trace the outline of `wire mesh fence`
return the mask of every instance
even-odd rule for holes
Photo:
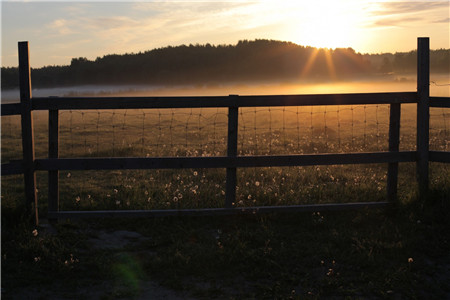
[[[187,109],[71,110],[60,111],[59,133],[60,137],[60,157],[110,157],[225,156],[227,149],[227,133],[228,113],[226,108],[191,108]],[[239,108],[238,154],[242,156],[363,152],[388,150],[389,120],[389,105],[359,105]],[[225,169],[198,169],[176,170],[64,171],[60,171],[60,206],[62,210],[199,208],[210,207],[223,207],[225,196]],[[342,201],[351,202],[362,198],[384,200],[386,192],[386,169],[385,165],[375,165],[247,168],[238,170],[235,207],[321,203],[329,203]],[[3,116],[2,121],[2,162],[21,158],[20,116]],[[430,150],[449,151],[449,108],[430,108]],[[400,150],[416,150],[416,104],[402,104]],[[37,158],[46,158],[48,154],[48,113],[39,111],[34,113],[36,154]],[[414,164],[408,163],[401,166],[399,195],[408,193],[414,185]],[[38,172],[38,195],[41,206],[45,209],[47,197],[47,172]],[[434,164],[432,175],[432,184],[443,184],[449,169],[446,164]],[[21,176],[2,179],[2,186],[8,185],[11,181],[22,182]],[[14,192],[7,188],[2,190],[5,195]]]

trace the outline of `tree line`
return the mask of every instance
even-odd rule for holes
[[[258,39],[253,41],[241,40],[235,45],[192,45],[170,46],[143,52],[119,55],[106,55],[92,60],[82,57],[72,59],[70,65],[33,68],[31,72],[33,87],[50,87],[91,84],[146,84],[153,85],[192,84],[202,84],[232,82],[289,81],[320,81],[334,79],[342,80],[380,74],[416,72],[416,51],[404,53],[361,54],[350,48],[327,49],[301,46],[291,42]],[[450,72],[450,49],[432,50],[430,56],[431,72]],[[1,89],[18,88],[18,67],[1,67]]]

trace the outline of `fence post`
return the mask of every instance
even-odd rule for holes
[[[399,152],[400,121],[401,111],[401,103],[391,103],[390,106],[389,136],[389,151],[394,152]],[[398,162],[388,163],[387,188],[387,197],[389,202],[393,203],[397,198],[398,176]]]
[[[49,112],[48,130],[49,130],[48,150],[48,154],[49,158],[59,158],[59,133],[58,129],[59,125],[59,111],[51,109]],[[59,170],[50,170],[48,173],[48,212],[55,212],[59,211]],[[58,219],[48,219],[52,223],[56,223]]]
[[[26,209],[30,214],[34,203],[35,224],[38,225],[38,207],[36,189],[36,176],[34,168],[35,155],[34,144],[34,136],[33,121],[31,105],[31,99],[32,95],[31,88],[30,67],[29,62],[29,46],[27,41],[18,43],[19,67],[19,79],[20,91],[21,113],[22,140],[23,156],[24,181],[26,200]]]
[[[237,155],[237,147],[238,125],[238,116],[237,95],[230,95],[230,101],[233,101],[228,110],[228,129],[227,152],[227,158],[235,158]],[[236,185],[237,181],[236,172],[236,167],[227,167],[226,174],[226,191],[225,208],[232,208],[235,202],[236,198]]]
[[[417,92],[418,96],[417,113],[417,161],[416,168],[420,197],[424,196],[428,190],[428,185],[429,171],[428,167],[429,161],[429,82],[429,37],[418,38],[417,61]]]

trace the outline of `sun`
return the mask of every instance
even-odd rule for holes
[[[286,31],[285,36],[294,42],[299,44],[322,48],[329,48],[350,47],[358,42],[362,37],[359,31],[363,13],[357,3],[353,1],[322,1],[299,2],[292,10]]]

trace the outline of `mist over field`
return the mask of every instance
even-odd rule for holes
[[[56,96],[60,97],[83,96],[96,96],[100,97],[111,96],[217,96],[234,94],[243,95],[266,95],[299,94],[316,94],[351,93],[393,92],[416,91],[416,74],[397,77],[393,76],[388,80],[361,80],[314,83],[274,82],[258,83],[244,83],[181,85],[85,85],[65,87],[41,88],[33,88],[32,93],[32,97],[41,97]],[[450,75],[446,74],[431,74],[430,79],[432,82],[430,86],[430,95],[446,97],[450,96],[450,86],[440,85],[450,83]],[[1,91],[1,99],[2,103],[13,103],[19,101],[19,90],[17,89],[7,89]]]

